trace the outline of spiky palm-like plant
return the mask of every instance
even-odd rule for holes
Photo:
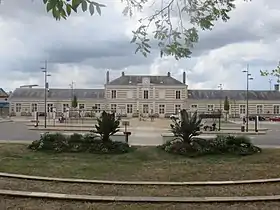
[[[201,120],[202,120],[198,115],[197,111],[195,112],[191,115],[184,109],[180,111],[180,119],[172,119],[173,123],[174,124],[170,124],[171,128],[171,132],[173,133],[175,137],[180,137],[184,143],[190,143],[192,138],[192,137],[197,136],[200,134]]]
[[[100,135],[101,138],[104,143],[112,141],[110,139],[110,135],[111,136],[118,132],[120,127],[120,121],[116,119],[115,118],[115,114],[113,113],[111,114],[104,111],[103,110],[101,117],[97,119],[97,125],[96,123],[95,128],[92,132]]]

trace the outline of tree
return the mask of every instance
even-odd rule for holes
[[[135,53],[140,52],[146,57],[151,51],[151,40],[156,41],[160,52],[160,56],[172,56],[177,60],[190,57],[192,48],[199,38],[198,33],[198,29],[207,30],[211,30],[217,20],[227,21],[230,19],[229,14],[235,7],[237,0],[169,0],[165,1],[161,1],[160,5],[149,15],[139,20],[140,25],[133,33],[133,37],[130,43],[135,43],[137,47]],[[47,12],[52,12],[53,17],[58,21],[62,18],[66,19],[71,15],[72,11],[77,12],[80,7],[83,12],[89,11],[92,16],[96,13],[101,14],[101,9],[106,5],[90,0],[42,0],[46,6]],[[126,4],[122,14],[132,16],[135,10],[143,12],[149,8],[154,7],[160,1],[136,0],[119,0]],[[243,0],[247,2],[252,0]],[[151,29],[153,27],[156,29]]]
[[[180,111],[181,119],[172,119],[173,123],[173,124],[169,125],[171,126],[171,131],[174,135],[176,137],[180,137],[184,143],[188,144],[192,143],[191,142],[192,137],[197,136],[200,134],[199,129],[200,131],[201,123],[202,119],[199,117],[197,111],[195,111],[190,117],[190,114],[184,109]]]
[[[224,102],[224,109],[226,112],[226,122],[227,120],[228,114],[230,109],[230,105],[229,101],[228,96],[226,96]]]
[[[100,135],[102,140],[104,143],[108,143],[111,142],[110,137],[111,136],[118,132],[120,127],[120,121],[116,119],[115,118],[115,114],[113,113],[111,114],[104,111],[103,110],[101,117],[97,119],[97,123],[95,126],[95,130],[92,131],[92,132]]]
[[[260,70],[261,77],[262,76],[272,76],[277,78],[277,82],[279,85],[280,81],[280,62],[279,62],[276,68],[270,71],[266,70]]]
[[[72,101],[71,106],[72,104],[72,108],[77,108],[78,104],[77,97],[78,96],[74,95]]]

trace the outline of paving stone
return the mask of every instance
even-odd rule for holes
[[[167,202],[178,203],[193,203],[226,202],[241,202],[264,201],[280,201],[280,195],[268,196],[256,196],[234,197],[145,197],[115,196],[102,196],[80,195],[76,195],[56,193],[38,192],[19,191],[5,190],[0,190],[0,195],[11,196],[27,197],[32,198],[44,198],[53,199],[76,200],[84,201],[105,202],[132,202],[130,203],[136,202],[159,203]]]
[[[249,180],[224,181],[212,181],[190,182],[160,182],[154,181],[156,182],[150,181],[123,181],[101,180],[93,180],[79,179],[59,178],[49,177],[33,176],[17,174],[4,173],[0,173],[0,177],[15,178],[31,180],[51,181],[62,182],[74,183],[103,184],[124,185],[165,185],[174,186],[195,185],[226,185],[243,184],[247,184],[276,182],[280,182],[280,178],[267,179]]]

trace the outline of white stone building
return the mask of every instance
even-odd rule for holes
[[[225,96],[229,97],[230,105],[229,115],[238,117],[246,112],[246,90],[189,90],[186,81],[186,73],[182,74],[182,81],[179,81],[172,77],[169,72],[164,76],[153,76],[127,75],[123,72],[121,76],[111,81],[109,77],[109,71],[106,74],[106,83],[104,89],[74,89],[74,93],[77,97],[78,101],[78,108],[86,110],[89,112],[95,107],[97,112],[102,110],[113,111],[129,116],[127,117],[138,116],[139,113],[147,116],[152,113],[162,117],[166,117],[177,112],[180,109],[184,108],[191,111],[206,112],[223,109]],[[10,112],[18,116],[23,115],[32,115],[35,111],[44,113],[44,89],[34,88],[16,88],[9,98],[10,106]],[[269,91],[268,90],[260,91],[249,91],[249,114],[275,115],[280,115],[280,91],[277,89]],[[47,102],[48,112],[52,112],[54,106],[58,112],[63,112],[67,107],[71,106],[71,99],[73,94],[71,89],[49,89],[47,93]]]

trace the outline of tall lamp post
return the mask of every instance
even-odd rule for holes
[[[71,84],[69,84],[71,91],[71,103],[73,101],[74,95],[74,81],[72,81]]]
[[[220,91],[220,104],[219,111],[220,115],[219,120],[219,132],[221,129],[221,121],[222,107],[222,84],[219,84],[218,87]]]
[[[46,129],[47,125],[47,90],[49,87],[47,80],[47,77],[52,75],[48,74],[48,70],[47,67],[48,69],[47,61],[45,61],[44,67],[40,68],[44,71],[42,71],[44,74],[44,126]]]
[[[272,79],[267,80],[269,81],[270,92],[272,89]]]
[[[253,80],[253,79],[250,73],[249,72],[249,66],[248,64],[246,70],[243,70],[243,73],[246,73],[246,132],[248,132],[248,128],[249,114],[249,81],[252,80]]]

